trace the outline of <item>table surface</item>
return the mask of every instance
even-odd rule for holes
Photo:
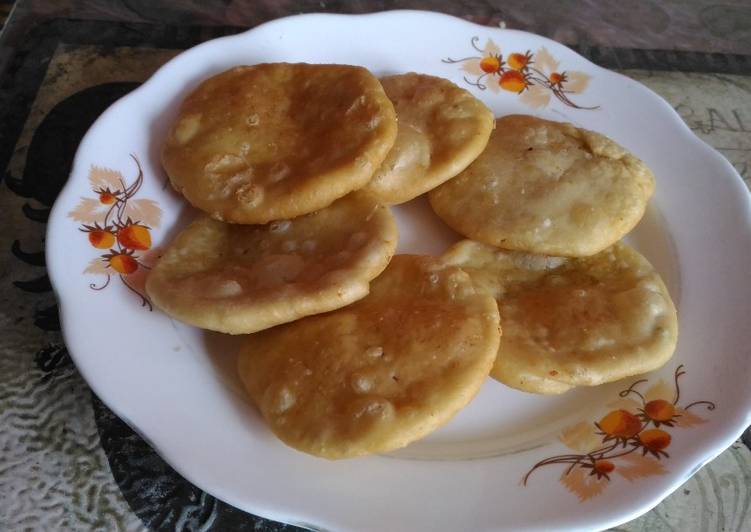
[[[57,308],[44,267],[44,230],[50,207],[68,175],[77,142],[102,109],[149,77],[158,67],[185,48],[214,37],[234,33],[278,17],[305,12],[363,13],[388,9],[424,9],[445,12],[483,24],[528,30],[563,42],[604,67],[617,70],[649,86],[672,104],[694,132],[728,157],[749,185],[751,172],[751,4],[746,0],[716,2],[592,0],[530,1],[513,0],[331,1],[288,0],[234,1],[73,0],[0,2],[0,133],[0,212],[4,215],[0,241],[0,422],[0,530],[111,530],[286,530],[294,527],[257,518],[226,505],[181,479],[155,452],[91,393],[71,362],[60,335]],[[751,530],[751,433],[747,434],[650,512],[618,530]]]

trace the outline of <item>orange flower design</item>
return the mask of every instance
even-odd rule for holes
[[[661,380],[642,393],[638,389],[647,379],[638,380],[619,394],[619,399],[609,405],[614,408],[595,423],[581,422],[563,431],[559,440],[577,453],[554,456],[543,460],[533,466],[522,479],[522,484],[526,486],[532,474],[541,467],[557,464],[563,464],[568,466],[560,477],[560,482],[582,502],[602,493],[612,479],[612,474],[616,473],[630,481],[643,477],[665,474],[666,470],[661,460],[669,458],[668,449],[674,437],[662,427],[690,427],[706,421],[689,410],[700,405],[711,411],[716,408],[712,401],[696,401],[681,407],[679,380],[685,373],[681,364],[674,372],[673,387]]]
[[[482,90],[488,89],[495,93],[501,89],[518,94],[522,102],[536,108],[546,107],[554,97],[564,104],[577,109],[596,109],[600,106],[586,107],[574,102],[570,97],[583,93],[588,85],[590,76],[583,72],[561,70],[559,62],[543,47],[534,52],[513,52],[504,57],[499,46],[489,38],[483,48],[479,47],[480,38],[476,36],[471,38],[471,46],[479,54],[458,59],[446,58],[441,61],[450,64],[460,64],[463,71],[469,73],[463,77],[465,82]]]
[[[83,225],[80,231],[88,233],[88,238],[91,245],[96,248],[101,249],[110,249],[115,242],[115,236],[113,228],[110,226],[101,227],[96,221],[93,225]]]
[[[149,227],[143,225],[137,222],[133,223],[130,219],[117,230],[117,240],[121,247],[134,250],[148,250],[151,246],[151,237]]]
[[[116,201],[116,195],[111,191],[108,188],[105,188],[95,191],[99,196],[99,199],[102,204],[110,205]]]
[[[594,468],[596,472],[604,476],[611,472],[615,469],[615,465],[611,461],[607,460],[598,460],[594,462]]]
[[[501,68],[501,62],[500,57],[491,55],[481,59],[480,63],[480,67],[482,71],[486,73],[491,74],[498,72]]]
[[[638,434],[639,440],[643,448],[643,452],[646,456],[647,451],[659,457],[660,454],[667,457],[668,455],[663,450],[668,447],[672,438],[670,434],[660,429],[649,429]]]
[[[508,70],[502,74],[499,80],[499,84],[503,89],[511,92],[520,93],[524,91],[528,86],[529,84],[525,76],[518,71],[514,70]]]
[[[68,216],[82,225],[78,229],[87,234],[89,242],[94,248],[109,251],[93,259],[84,271],[85,274],[94,274],[106,276],[106,280],[101,284],[91,283],[89,288],[101,291],[109,285],[113,276],[117,276],[126,287],[140,298],[142,305],[152,311],[152,306],[144,292],[143,286],[146,270],[150,269],[156,250],[152,249],[151,229],[159,226],[162,212],[155,201],[147,199],[134,199],[143,184],[144,177],[141,165],[135,156],[131,155],[137,167],[137,176],[133,183],[127,186],[121,172],[107,168],[92,166],[89,173],[89,179],[95,198],[83,197]]]
[[[639,410],[642,412],[642,418],[646,421],[651,420],[658,428],[661,423],[672,427],[677,416],[675,405],[663,399],[657,399],[647,402],[644,406],[644,408]]]
[[[642,429],[642,424],[637,416],[625,410],[620,409],[612,411],[600,420],[600,422],[595,424],[602,432],[605,436],[604,441],[611,439],[628,439],[634,437]]]
[[[521,71],[528,67],[532,62],[533,56],[528,50],[525,54],[517,53],[513,53],[509,55],[507,62],[510,68],[517,71]]]

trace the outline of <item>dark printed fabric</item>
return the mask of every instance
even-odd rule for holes
[[[64,78],[79,73],[93,62],[105,63],[99,71],[125,63],[138,63],[145,51],[136,51],[125,61],[128,51],[103,57],[100,48],[80,49],[58,48],[49,64],[35,102],[56,102],[42,115],[32,106],[26,125],[41,115],[28,136],[27,146],[18,146],[11,156],[0,196],[0,210],[11,215],[15,238],[5,246],[9,232],[2,232],[3,244],[15,260],[5,260],[14,272],[8,276],[14,290],[4,289],[5,302],[18,301],[14,330],[3,343],[7,354],[0,358],[2,402],[13,396],[15,404],[0,409],[3,437],[2,479],[3,506],[0,515],[0,530],[14,530],[20,527],[59,529],[84,529],[88,528],[170,530],[297,530],[292,526],[262,519],[236,509],[203,492],[182,478],[135,432],[115,415],[90,391],[77,372],[61,339],[58,311],[44,267],[43,235],[50,209],[68,177],[78,143],[97,117],[111,104],[141,84],[135,81],[95,83],[58,100],[55,89],[69,93]],[[29,505],[32,495],[28,480],[36,479],[36,487],[46,494],[46,512]],[[12,498],[21,502],[12,514]],[[154,54],[161,65],[165,53]],[[15,109],[15,118],[21,117],[21,109]],[[74,512],[68,512],[72,498]],[[31,336],[23,332],[31,327]]]

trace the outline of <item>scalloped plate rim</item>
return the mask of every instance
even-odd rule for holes
[[[649,88],[621,74],[599,67],[573,50],[548,38],[523,31],[482,26],[462,19],[440,13],[412,10],[394,10],[360,15],[316,13],[296,15],[270,21],[240,33],[211,40],[180,53],[162,66],[143,84],[111,105],[93,124],[81,141],[82,147],[107,116],[126,106],[139,95],[149,92],[161,78],[204,47],[213,47],[229,41],[246,39],[262,28],[267,30],[275,25],[287,25],[301,21],[312,22],[319,18],[348,20],[354,18],[383,18],[409,16],[450,18],[458,25],[465,25],[485,34],[500,32],[505,35],[516,34],[536,39],[554,48],[564,48],[589,65],[595,72],[603,72],[632,84],[652,98],[659,100],[672,115],[674,127],[686,141],[701,147],[703,157],[712,157],[712,165],[723,167],[719,177],[745,195],[746,222],[743,231],[748,233],[751,228],[751,204],[745,184],[730,163],[718,152],[694,134],[671,106]],[[237,503],[236,498],[223,490],[221,486],[205,486],[200,478],[188,467],[173,458],[170,450],[159,447],[148,434],[144,434],[135,423],[125,417],[119,405],[109,403],[106,391],[100,388],[95,377],[86,367],[85,358],[76,354],[75,341],[70,341],[73,334],[71,323],[74,305],[61,300],[62,280],[54,278],[57,260],[48,245],[45,254],[54,293],[59,303],[62,334],[79,371],[92,389],[108,407],[138,433],[177,471],[194,484],[224,500]],[[610,519],[587,523],[587,518],[572,521],[577,526],[604,528],[618,525],[641,515],[655,506],[684,483],[692,475],[737,440],[751,421],[751,397],[745,403],[745,425],[738,424],[736,430],[713,435],[701,450],[697,449],[692,461],[695,465],[672,473],[670,486],[646,497],[629,511],[622,511]],[[70,207],[57,200],[50,213],[47,240],[66,216],[60,211]],[[249,510],[272,519],[289,522],[287,512],[280,508],[256,508]],[[72,167],[71,176],[84,166],[84,154],[79,146]],[[58,196],[63,197],[73,189],[75,183],[69,178]],[[316,525],[309,524],[315,517],[297,522],[300,526],[317,529]],[[535,528],[552,526],[550,522],[542,523],[537,522],[531,525]],[[335,522],[330,525],[339,528]],[[247,503],[239,505],[248,507]]]

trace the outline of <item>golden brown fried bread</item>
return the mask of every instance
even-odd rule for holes
[[[550,257],[502,250],[483,244],[465,240],[452,247],[443,257],[446,262],[460,267],[471,276],[477,289],[493,295],[498,302],[504,335],[491,376],[510,386],[538,393],[560,393],[573,386],[595,385],[654,370],[665,364],[675,350],[678,328],[676,310],[661,278],[646,259],[627,245],[619,243],[591,257],[583,258]]]
[[[559,256],[590,256],[610,246],[631,230],[641,218],[654,188],[654,176],[645,164],[605,136],[564,123],[550,121],[523,115],[512,115],[498,119],[486,150],[461,174],[430,192],[430,202],[435,212],[451,227],[471,239],[508,249]]]
[[[513,379],[507,379],[505,380],[495,376],[495,374],[491,373],[492,376],[501,382],[520,390],[533,393],[548,395],[559,395],[574,388],[575,386],[531,373],[526,373],[522,371],[514,375]],[[516,383],[511,385],[508,381]]]
[[[382,162],[395,141],[397,129],[395,113],[378,80],[364,68],[355,66],[275,63],[236,67],[204,81],[185,100],[163,148],[162,163],[173,185],[192,204],[217,219],[235,223],[260,224],[274,220],[289,219],[321,209],[344,195],[365,185]]]
[[[410,200],[450,179],[466,168],[485,148],[494,125],[494,116],[486,106],[467,91],[445,79],[416,73],[410,73],[382,78],[381,82],[386,93],[395,106],[398,119],[398,132],[395,145],[366,188],[385,204],[396,204]]]
[[[398,255],[372,284],[370,294],[353,305],[325,314],[316,315],[249,336],[239,358],[239,374],[250,395],[276,435],[288,445],[304,452],[331,459],[351,457],[383,452],[402,447],[427,434],[446,422],[473,397],[488,374],[496,355],[500,336],[497,307],[493,297],[476,293],[467,274],[455,267],[446,267],[435,258]]]
[[[169,247],[147,278],[146,290],[154,304],[175,318],[198,327],[233,334],[250,333],[306,316],[339,308],[364,297],[369,292],[369,282],[384,270],[397,245],[397,230],[394,218],[388,208],[377,204],[370,196],[357,192],[344,197],[325,209],[290,221],[277,221],[264,226],[230,225],[202,216],[185,229]]]

